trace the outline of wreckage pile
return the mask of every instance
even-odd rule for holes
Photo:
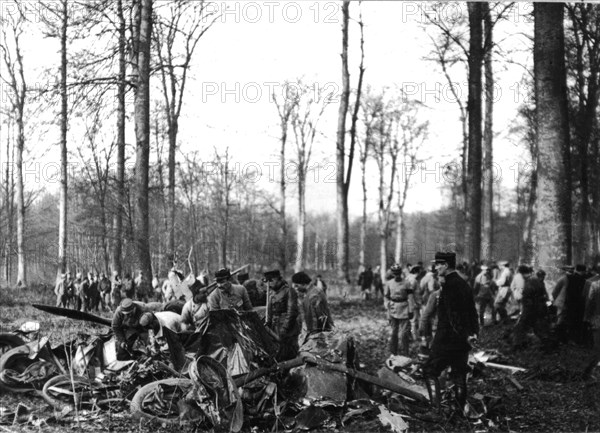
[[[275,427],[308,429],[343,427],[357,417],[369,417],[392,426],[395,431],[405,431],[408,426],[403,417],[370,398],[369,392],[372,384],[390,390],[399,399],[426,412],[430,402],[425,391],[401,379],[390,381],[388,377],[378,378],[359,371],[359,362],[353,338],[333,331],[311,334],[300,349],[300,357],[278,364],[273,357],[279,344],[270,336],[256,312],[239,313],[233,310],[211,311],[204,328],[194,333],[177,333],[167,330],[168,350],[154,354],[138,352],[132,361],[117,361],[115,340],[111,332],[94,335],[80,335],[70,342],[51,347],[49,339],[30,323],[29,330],[20,332],[27,342],[15,334],[3,334],[5,351],[0,358],[0,391],[15,393],[32,393],[40,396],[62,417],[73,414],[129,411],[134,418],[159,421],[162,425],[190,423],[200,428],[225,428],[236,432],[245,427],[267,429]],[[0,412],[0,423],[36,423],[23,405],[13,409],[3,408]]]

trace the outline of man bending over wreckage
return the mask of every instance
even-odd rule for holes
[[[116,340],[117,359],[122,360],[131,359],[133,346],[139,337],[143,342],[147,342],[148,335],[146,330],[140,323],[140,317],[149,309],[143,304],[132,301],[129,297],[121,301],[114,314],[112,320],[112,327]]]
[[[161,351],[168,351],[168,345],[167,340],[164,334],[164,327],[174,332],[181,332],[183,329],[182,320],[182,316],[176,313],[168,311],[163,311],[154,313],[150,312],[143,313],[139,321],[140,325],[149,333],[149,342],[148,347],[153,353],[157,353]]]
[[[437,252],[435,258],[436,270],[439,276],[446,278],[440,291],[437,307],[438,324],[436,333],[432,343],[430,355],[423,368],[424,374],[427,380],[428,389],[430,389],[429,379],[434,378],[436,391],[435,396],[439,408],[440,400],[438,377],[445,368],[451,366],[450,376],[455,385],[456,398],[462,410],[466,402],[467,392],[468,355],[470,348],[470,342],[475,340],[479,331],[478,319],[471,290],[467,282],[459,276],[455,269],[456,257],[455,253],[447,253]]]

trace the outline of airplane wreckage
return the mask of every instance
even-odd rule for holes
[[[202,429],[251,430],[295,429],[299,430],[343,428],[358,418],[372,420],[399,432],[407,431],[411,418],[427,422],[438,422],[447,416],[453,402],[449,391],[436,382],[435,390],[424,384],[420,369],[423,358],[390,357],[375,377],[362,371],[353,337],[336,331],[318,332],[307,335],[302,344],[297,358],[277,363],[274,357],[278,350],[278,339],[263,323],[264,307],[248,312],[229,310],[210,311],[203,327],[193,332],[174,332],[165,327],[162,331],[167,343],[157,353],[141,345],[134,348],[133,359],[125,361],[117,360],[116,343],[109,319],[73,310],[43,305],[33,305],[36,309],[74,319],[84,320],[105,326],[110,330],[93,335],[79,335],[71,341],[53,347],[36,322],[28,322],[17,332],[0,334],[0,393],[36,393],[63,418],[73,414],[129,411],[133,419],[155,420],[163,425],[191,424]],[[20,405],[15,409],[0,408],[0,424],[32,423],[34,419],[29,408]],[[465,413],[479,420],[497,401],[481,395],[480,407],[470,406]],[[481,367],[494,357],[482,352],[472,359],[473,365]],[[179,277],[178,294],[190,298],[192,292]]]

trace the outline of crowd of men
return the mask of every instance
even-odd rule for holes
[[[544,270],[534,271],[529,265],[521,265],[514,271],[508,262],[487,265],[482,263],[456,265],[456,254],[439,252],[427,268],[421,261],[416,266],[394,264],[384,276],[368,267],[359,275],[358,283],[368,300],[373,288],[376,297],[383,297],[391,331],[389,349],[392,355],[409,355],[410,341],[420,342],[421,349],[429,355],[423,370],[426,376],[436,379],[445,368],[450,367],[458,401],[463,403],[466,398],[466,380],[468,353],[479,333],[480,327],[498,324],[513,328],[509,334],[513,350],[520,350],[526,343],[529,330],[538,337],[543,351],[553,350],[561,343],[594,346],[595,354],[584,374],[589,376],[600,359],[600,262],[589,273],[585,266],[563,266],[564,273],[551,290],[547,290]],[[176,332],[202,328],[211,310],[228,309],[246,312],[258,306],[266,306],[265,325],[279,342],[278,362],[297,357],[302,333],[331,330],[333,325],[326,294],[327,286],[319,275],[314,279],[304,272],[294,273],[289,284],[278,270],[265,272],[260,280],[250,279],[247,273],[232,275],[229,269],[223,268],[214,273],[215,290],[210,291],[209,278],[202,274],[189,286],[192,294],[187,301],[176,289],[185,276],[173,269],[161,286],[156,278],[147,285],[140,272],[135,280],[127,273],[122,280],[116,272],[110,280],[103,274],[77,274],[74,280],[69,273],[64,274],[56,287],[57,305],[88,311],[103,309],[114,311],[112,325],[117,341],[118,359],[132,357],[134,343],[141,341],[152,350],[165,350],[164,327]],[[513,326],[511,318],[517,319]]]
[[[455,253],[437,253],[431,267],[425,267],[420,261],[416,266],[394,264],[386,274],[382,289],[377,287],[377,275],[368,266],[359,276],[358,282],[367,300],[373,288],[376,298],[381,290],[391,329],[389,348],[392,355],[409,355],[410,341],[420,341],[421,350],[430,352],[425,371],[435,377],[449,365],[456,373],[457,397],[461,402],[466,394],[465,376],[470,339],[476,338],[480,327],[499,324],[507,327],[511,332],[504,332],[516,352],[527,345],[527,335],[531,330],[540,341],[540,349],[545,352],[555,350],[561,343],[593,347],[595,354],[583,374],[588,377],[600,359],[600,263],[589,270],[583,265],[562,267],[563,274],[553,287],[546,288],[546,273],[542,270],[535,271],[530,265],[519,265],[515,272],[507,261],[488,265],[480,263],[456,265]]]
[[[283,278],[279,270],[265,272],[260,281],[250,279],[247,273],[232,275],[229,269],[224,268],[217,271],[214,275],[215,288],[209,293],[208,279],[200,276],[190,287],[192,295],[187,301],[176,297],[174,288],[167,281],[161,289],[163,302],[148,302],[134,301],[133,296],[126,296],[121,300],[113,316],[112,326],[117,342],[117,359],[127,359],[133,356],[136,343],[140,342],[152,351],[168,350],[164,328],[175,332],[199,330],[205,324],[211,310],[233,309],[240,312],[252,310],[256,307],[265,306],[265,323],[271,334],[278,340],[280,349],[275,357],[279,362],[297,357],[302,332],[306,337],[314,332],[332,330],[333,320],[330,313],[326,295],[326,285],[319,276],[313,280],[304,272],[294,273],[290,284]]]

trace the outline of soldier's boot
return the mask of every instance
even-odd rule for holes
[[[465,406],[467,399],[467,380],[466,375],[462,375],[455,379],[455,393],[457,402],[461,411],[464,411]]]

